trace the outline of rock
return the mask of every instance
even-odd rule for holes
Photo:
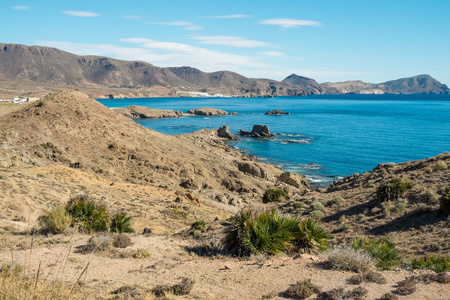
[[[292,115],[291,113],[280,111],[282,110],[276,109],[274,110],[272,110],[265,113],[265,115]]]
[[[297,188],[302,189],[311,188],[311,185],[307,180],[305,176],[292,172],[284,172],[286,173],[282,173],[279,177],[278,180],[284,183],[288,184]]]
[[[199,187],[198,183],[197,183],[191,178],[185,180],[180,183],[180,186],[187,189],[198,189]]]
[[[167,118],[178,118],[183,116],[182,111],[165,110],[155,109],[139,106],[133,105],[123,108],[113,108],[115,112],[116,112],[132,119],[139,119],[146,118],[150,119]]]
[[[219,109],[211,108],[199,108],[201,109],[196,109],[187,111],[188,114],[198,115],[205,116],[213,116],[228,115],[229,113],[225,111]]]
[[[199,204],[201,203],[200,199],[195,196],[191,193],[187,193],[186,196],[188,199]]]
[[[241,129],[239,134],[242,136],[247,137],[253,137],[257,138],[264,137],[270,137],[274,135],[270,132],[270,131],[269,127],[266,125],[254,125],[251,132],[246,131]]]
[[[239,171],[249,174],[253,176],[261,178],[269,181],[273,181],[274,177],[271,171],[266,170],[259,164],[247,162],[240,162],[239,164],[238,162],[238,167]]]
[[[229,126],[227,125],[223,125],[225,126],[221,126],[218,130],[218,136],[224,138],[232,140],[234,140],[239,139],[236,136],[229,132]]]

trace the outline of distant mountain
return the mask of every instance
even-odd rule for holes
[[[329,89],[333,89],[340,94],[352,93],[359,94],[382,94],[386,93],[393,94],[449,94],[450,90],[446,85],[441,83],[429,75],[420,75],[412,77],[393,80],[377,84],[367,83],[360,81],[350,81],[335,83],[323,83],[322,86]]]
[[[228,71],[222,71],[207,73],[191,67],[177,67],[165,68],[157,67],[147,62],[118,60],[106,57],[90,56],[79,56],[55,48],[14,44],[0,44],[0,96],[16,95],[41,96],[48,92],[58,89],[76,88],[96,97],[127,97],[172,96],[194,91],[212,94],[221,94],[245,96],[303,96],[317,94],[370,93],[423,93],[446,94],[450,93],[449,88],[428,75],[422,75],[376,84],[366,83],[359,81],[349,81],[341,83],[327,83],[319,84],[315,80],[293,74],[281,81],[266,79],[258,79],[248,78],[236,73]]]

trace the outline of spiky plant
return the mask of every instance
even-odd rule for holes
[[[63,232],[72,224],[73,220],[70,214],[66,211],[65,207],[60,205],[56,205],[49,210],[48,211],[44,211],[44,215],[40,217],[39,221],[41,225],[47,227],[51,232],[59,234]]]
[[[118,212],[120,213],[115,214],[111,220],[111,226],[110,230],[119,233],[131,233],[135,231],[132,228],[132,218],[127,213],[123,212]]]
[[[78,227],[80,231],[91,232],[103,231],[107,231],[109,226],[109,213],[107,207],[103,204],[97,204],[94,200],[90,199],[87,195],[80,195],[71,199],[67,205],[66,209],[73,218],[74,222]]]
[[[351,243],[351,248],[356,250],[361,249],[365,251],[375,259],[377,268],[384,270],[389,270],[393,268],[399,264],[400,258],[396,249],[395,248],[396,245],[387,238],[383,238],[372,240],[370,240],[364,237],[358,237]]]
[[[329,245],[329,240],[332,236],[321,226],[318,221],[312,218],[308,218],[303,220],[298,224],[299,232],[298,236],[295,240],[295,245],[302,249],[307,249],[311,251],[320,250],[326,250]]]

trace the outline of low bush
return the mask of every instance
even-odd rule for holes
[[[232,224],[226,237],[229,244],[228,250],[231,254],[247,256],[251,254],[275,254],[281,251],[298,251],[301,249],[325,249],[328,245],[328,240],[330,237],[325,229],[318,225],[317,221],[311,219],[301,220],[297,217],[284,215],[273,209],[269,211],[254,211],[250,210],[242,211],[235,215],[231,221]]]
[[[121,233],[131,233],[135,231],[132,228],[132,218],[127,213],[123,212],[119,212],[113,216],[110,222],[111,226],[110,225],[110,229],[112,232]]]
[[[122,234],[117,234],[119,235],[115,235],[113,239],[113,246],[119,248],[126,248],[132,245],[133,244],[131,240],[131,238],[126,235]]]
[[[188,295],[192,289],[195,282],[194,280],[187,278],[183,278],[181,283],[180,284],[170,285],[158,285],[153,288],[152,292],[158,297],[164,297],[167,295]]]
[[[424,200],[429,204],[431,205],[433,204],[437,204],[439,201],[439,199],[435,192],[433,190],[427,189],[425,192],[424,196]]]
[[[445,216],[449,216],[450,214],[450,186],[448,189],[447,187],[443,194],[440,201],[440,210]]]
[[[362,250],[356,250],[349,248],[335,248],[328,254],[327,261],[331,268],[339,270],[358,272],[363,272],[371,270],[375,266],[375,262],[373,258],[369,254]]]
[[[417,289],[416,286],[416,282],[413,277],[409,277],[409,278],[397,283],[397,287],[394,292],[395,293],[402,296],[407,295],[414,293]]]
[[[437,273],[445,272],[449,272],[450,270],[450,257],[441,257],[432,255],[428,255],[418,259],[413,259],[412,264],[413,269],[421,269],[432,270],[436,272]]]
[[[398,296],[395,295],[390,293],[387,293],[383,295],[380,299],[381,300],[397,300],[399,299]]]
[[[315,210],[310,213],[310,217],[315,220],[320,220],[324,218],[325,216],[323,212],[321,211]]]
[[[108,230],[109,224],[109,213],[106,205],[97,203],[86,195],[78,195],[70,200],[66,207],[67,212],[71,215],[74,221],[77,225],[79,230],[91,233],[91,232],[104,231]]]
[[[387,238],[383,238],[371,240],[363,237],[358,237],[351,243],[351,248],[355,250],[361,250],[365,251],[372,257],[376,260],[376,264],[377,268],[384,270],[389,270],[393,268],[399,264],[400,258],[396,249],[395,248],[395,244]]]
[[[400,178],[394,178],[387,182],[386,182],[378,187],[376,195],[377,195],[377,199],[382,202],[387,201],[393,200],[397,200],[400,196],[404,194],[412,188],[412,185],[410,181],[404,180]]]
[[[303,202],[296,202],[293,204],[294,208],[299,209],[301,209],[305,207],[305,203]]]
[[[435,167],[438,170],[447,170],[448,168],[448,166],[446,162],[444,161],[439,160],[439,161],[436,162]]]
[[[287,194],[280,189],[270,189],[266,190],[263,196],[263,203],[276,202],[284,201]]]
[[[39,218],[39,223],[43,226],[47,228],[50,232],[58,234],[64,232],[67,228],[71,226],[73,219],[69,214],[64,207],[60,205],[56,205],[49,210],[48,211],[44,211],[44,215]]]
[[[191,228],[197,230],[201,230],[201,231],[205,230],[206,226],[206,221],[202,220],[199,220],[195,222],[191,225]]]
[[[350,291],[345,292],[344,288],[338,288],[325,292],[320,293],[317,298],[319,300],[341,300],[345,299],[360,300],[365,299],[365,297],[368,293],[368,289],[361,287],[356,287],[356,288]]]
[[[151,255],[149,251],[145,249],[141,249],[141,247],[139,250],[138,248],[132,256],[134,258],[138,259],[142,259],[150,257]]]
[[[311,206],[313,209],[314,210],[320,211],[324,209],[324,205],[320,202],[318,201],[314,201],[311,205]]]
[[[380,273],[376,272],[369,270],[371,271],[360,273],[362,274],[355,275],[351,277],[348,279],[349,283],[355,284],[359,284],[363,282],[372,282],[380,284],[384,284],[387,282],[385,277]]]
[[[2,276],[18,276],[24,271],[24,267],[22,265],[14,263],[7,263],[0,266],[0,272]]]
[[[306,280],[300,281],[295,284],[290,286],[284,293],[286,297],[297,299],[306,299],[314,294],[320,293],[321,291],[320,287],[316,286],[317,285],[312,284],[310,279]]]

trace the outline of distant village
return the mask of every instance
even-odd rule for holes
[[[20,103],[24,102],[35,101],[39,99],[39,98],[20,97],[19,98],[5,99],[0,99],[0,102],[5,102]]]

